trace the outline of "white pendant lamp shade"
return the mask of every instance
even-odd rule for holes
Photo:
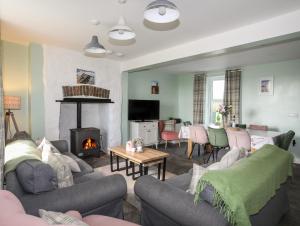
[[[167,0],[155,0],[155,1],[149,4],[146,8],[144,12],[144,18],[149,21],[155,23],[168,23],[173,22],[179,19],[180,14],[175,4]]]
[[[111,39],[124,41],[134,39],[136,36],[135,32],[130,27],[126,25],[125,20],[123,17],[120,17],[118,24],[110,29],[109,34],[109,36]]]
[[[104,46],[99,43],[98,38],[95,34],[93,37],[92,35],[92,39],[91,42],[86,45],[85,47],[85,51],[86,53],[97,54],[101,54],[106,53],[106,51],[104,47]]]

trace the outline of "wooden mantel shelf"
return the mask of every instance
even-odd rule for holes
[[[65,98],[62,100],[56,100],[56,102],[67,103],[99,103],[97,104],[105,103],[103,104],[108,103],[115,103],[110,100],[112,99],[105,99],[89,98]]]
[[[104,104],[115,103],[110,100],[112,99],[105,99],[87,98],[65,98],[62,100],[56,100],[56,102],[60,102],[62,104],[77,104],[77,128],[81,128],[81,110],[82,106],[81,105],[85,103],[98,104]]]

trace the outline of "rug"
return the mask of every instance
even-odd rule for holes
[[[141,209],[140,206],[140,202],[137,196],[135,195],[134,190],[134,185],[136,181],[132,179],[132,176],[126,176],[126,172],[125,170],[113,172],[111,172],[111,168],[110,165],[106,165],[106,166],[95,168],[94,170],[99,172],[105,176],[107,176],[115,174],[118,174],[123,175],[127,183],[127,194],[126,201],[135,207],[139,210]],[[156,178],[157,178],[157,166],[154,166],[149,168],[148,175],[152,176]],[[176,175],[167,171],[166,170],[165,178],[168,179],[172,177],[176,176]],[[124,167],[126,163],[122,162],[120,163],[120,167]],[[138,171],[138,166],[136,166],[136,171]],[[114,164],[114,168],[116,168],[116,167]]]

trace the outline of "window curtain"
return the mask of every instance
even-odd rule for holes
[[[193,123],[196,124],[203,124],[204,122],[204,118],[205,110],[204,112],[205,104],[205,99],[206,79],[206,75],[204,72],[203,74],[195,75],[194,78],[194,88],[193,93],[194,91],[193,100]]]
[[[4,125],[4,115],[3,96],[3,89],[2,76],[2,72],[1,61],[0,63],[0,189],[3,189],[3,178],[4,158],[5,136]]]
[[[232,110],[229,114],[227,118],[227,122],[225,123],[228,123],[233,120],[233,117],[235,117],[235,122],[239,124],[240,118],[240,88],[241,74],[241,70],[237,69],[238,70],[227,70],[225,76],[224,98],[224,105],[230,105],[232,106]]]

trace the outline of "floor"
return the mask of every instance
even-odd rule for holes
[[[207,159],[207,154],[203,156],[203,152],[202,149],[199,157],[197,147],[195,147],[192,160],[188,159],[185,153],[186,147],[186,143],[182,143],[180,148],[175,144],[169,144],[167,150],[164,149],[164,145],[159,146],[159,150],[169,152],[170,156],[167,161],[167,171],[168,171],[177,175],[187,172],[193,167],[193,163],[202,164],[204,163],[204,159]],[[288,194],[290,202],[290,210],[288,214],[283,218],[279,226],[300,226],[300,165],[295,163],[294,168],[294,176],[293,180],[289,185],[289,189]],[[137,209],[128,203],[126,201],[124,204],[124,215],[126,220],[136,223],[139,223],[140,216]],[[100,158],[93,158],[93,157],[85,159],[85,161],[95,168],[107,165],[109,164],[109,156],[103,153]],[[220,151],[219,158],[225,153]]]

